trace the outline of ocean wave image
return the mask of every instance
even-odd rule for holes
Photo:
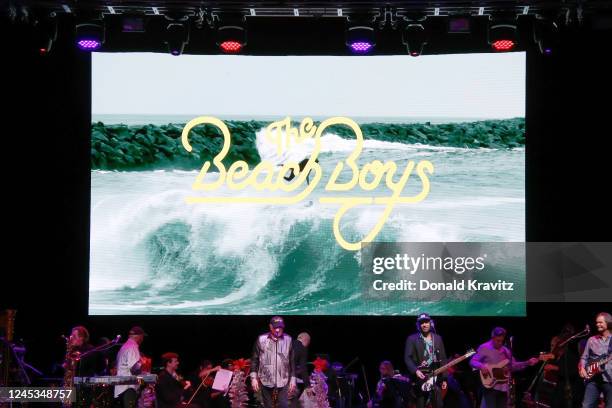
[[[219,130],[211,126],[198,126],[190,133],[191,154],[180,144],[183,125],[159,118],[157,123],[142,124],[108,120],[92,123],[91,156],[91,238],[89,314],[245,314],[398,315],[413,314],[422,309],[423,301],[396,302],[365,300],[359,283],[361,270],[359,251],[346,251],[336,242],[331,225],[340,205],[322,204],[319,199],[330,194],[323,189],[337,163],[345,159],[356,145],[354,134],[344,126],[329,127],[322,137],[319,159],[323,177],[305,200],[293,205],[186,203],[185,198],[195,194],[191,188],[203,163],[212,159],[224,144]],[[360,123],[365,141],[358,166],[377,160],[395,162],[402,171],[410,161],[428,160],[434,165],[429,196],[418,204],[396,205],[376,240],[383,242],[523,242],[525,238],[524,118],[444,123],[390,123],[382,120]],[[252,168],[263,160],[279,166],[284,162],[309,156],[309,144],[280,157],[264,136],[265,120],[227,120],[233,141],[225,165],[244,159]],[[524,304],[482,305],[441,301],[426,306],[431,313],[439,315],[522,315]],[[345,213],[340,226],[344,238],[357,243],[373,228],[384,210],[384,206],[358,206]],[[236,191],[223,186],[213,194],[231,197],[273,194],[253,189]],[[371,192],[355,189],[348,194],[384,197],[391,194],[383,181]],[[407,184],[401,196],[416,195],[422,187],[415,174]],[[340,182],[351,178],[347,169],[340,174]],[[206,181],[216,180],[218,173],[207,173]]]

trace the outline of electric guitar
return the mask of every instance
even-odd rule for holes
[[[459,357],[452,360],[446,364],[434,370],[430,374],[424,373],[427,379],[421,381],[420,387],[422,391],[427,392],[431,391],[435,383],[437,376],[449,369],[451,367],[470,357],[476,353],[472,348],[463,355]]]
[[[490,373],[479,372],[482,384],[486,388],[492,388],[499,384],[507,384],[510,377],[509,359],[505,359],[495,364],[488,364]],[[554,354],[550,353],[542,353],[537,358],[541,361],[547,361],[555,358]],[[526,367],[526,362],[518,365],[519,369]]]
[[[612,360],[612,354],[603,357],[597,360],[592,361],[585,366],[585,370],[587,374],[584,380],[589,380],[596,376],[604,371],[603,367]]]

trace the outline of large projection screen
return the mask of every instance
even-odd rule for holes
[[[260,315],[264,314],[323,315],[411,315],[425,309],[436,315],[524,315],[525,251],[490,249],[485,243],[525,245],[525,52],[507,53],[437,55],[412,58],[405,56],[283,56],[167,55],[147,53],[93,53],[92,62],[91,189],[89,311],[90,315],[165,314]],[[512,300],[474,301],[470,294],[453,298],[456,288],[438,296],[371,296],[368,268],[363,265],[367,242],[402,243],[479,243],[505,265],[502,272],[480,275],[480,281],[513,282]],[[394,194],[412,198],[390,205]]]

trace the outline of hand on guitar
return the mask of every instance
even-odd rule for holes
[[[482,374],[485,378],[491,376],[491,371],[488,365],[489,364],[483,363],[480,368],[480,370]]]
[[[444,391],[446,390],[448,386],[447,381],[442,381],[441,385],[441,389]]]
[[[580,366],[578,371],[581,378],[585,379],[589,376],[588,375],[585,368],[581,366]]]
[[[417,369],[415,374],[416,374],[417,377],[421,380],[426,380],[427,378],[425,374],[423,373],[418,369]]]

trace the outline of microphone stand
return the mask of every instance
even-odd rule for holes
[[[118,344],[120,337],[116,338],[110,342],[96,347],[86,352],[82,353],[79,357],[79,359],[81,359],[90,355],[91,354],[102,351],[106,351],[106,350],[111,348]]]
[[[573,340],[586,336],[590,333],[590,328],[587,324],[584,330],[568,338],[554,347],[555,350],[551,350],[554,355],[554,351],[561,349]],[[541,365],[533,379],[524,395],[525,395],[524,400],[533,401],[532,396],[532,391],[540,377],[541,377],[545,367],[545,364]],[[566,374],[566,379],[570,377],[567,376],[567,362],[565,359],[564,367]],[[570,401],[568,404],[572,402]]]

